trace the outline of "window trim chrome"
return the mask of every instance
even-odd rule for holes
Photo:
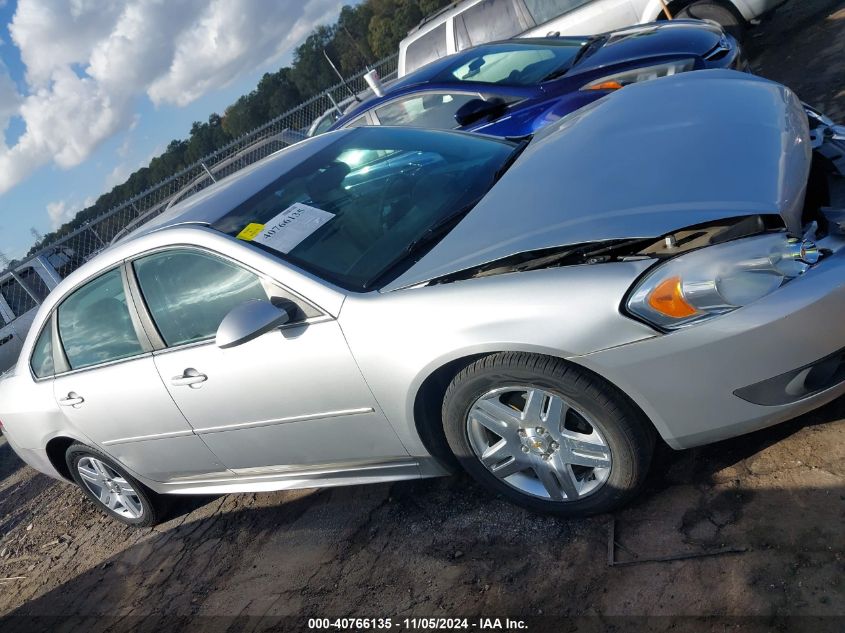
[[[27,364],[29,369],[30,375],[35,382],[42,382],[53,379],[56,374],[56,348],[55,343],[56,339],[55,326],[54,328],[55,321],[52,311],[45,322],[41,327],[35,339],[35,343],[29,355]],[[54,367],[52,375],[39,377],[35,374],[33,366],[33,359],[38,341],[45,331],[47,327],[50,327],[51,345],[51,353]]]

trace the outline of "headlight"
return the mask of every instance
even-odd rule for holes
[[[631,313],[664,330],[672,330],[691,325],[734,310],[764,297],[803,273],[819,260],[820,253],[812,242],[788,237],[784,232],[755,236],[704,248],[676,257],[656,266],[637,283],[630,294],[626,306]]]
[[[587,84],[580,90],[615,90],[631,84],[690,71],[694,68],[695,59],[683,59],[648,67],[635,69],[603,77]]]

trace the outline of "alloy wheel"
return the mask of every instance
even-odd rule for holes
[[[612,455],[605,437],[595,422],[571,402],[558,394],[530,386],[514,386],[494,389],[479,397],[470,408],[466,423],[469,441],[476,456],[489,472],[520,492],[558,502],[571,502],[591,495],[604,485],[610,475],[612,464]]]
[[[77,470],[85,486],[100,503],[110,510],[123,517],[131,519],[139,519],[144,515],[144,509],[140,498],[130,483],[121,475],[106,463],[94,457],[86,456],[80,459],[77,464]]]

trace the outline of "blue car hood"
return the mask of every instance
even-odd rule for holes
[[[811,159],[807,117],[797,97],[784,86],[743,73],[713,70],[672,76],[629,86],[589,105],[542,130],[505,175],[474,208],[440,243],[384,290],[410,286],[527,251],[615,239],[659,237],[670,232],[709,221],[758,214],[780,214],[791,231],[798,232]]]
[[[568,76],[594,71],[609,66],[624,65],[630,63],[641,64],[644,58],[654,58],[657,64],[661,58],[674,59],[685,56],[704,56],[718,46],[724,34],[719,27],[698,21],[679,21],[656,23],[615,31],[602,37],[607,38],[600,47],[582,59],[570,72]]]

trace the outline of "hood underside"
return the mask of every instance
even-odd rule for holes
[[[539,132],[515,164],[468,215],[439,244],[384,290],[403,288],[521,253],[597,241],[656,237],[689,226],[726,218],[779,214],[790,231],[798,233],[811,157],[807,117],[798,99],[784,86],[740,72],[716,70],[693,72],[631,85],[578,111]]]

